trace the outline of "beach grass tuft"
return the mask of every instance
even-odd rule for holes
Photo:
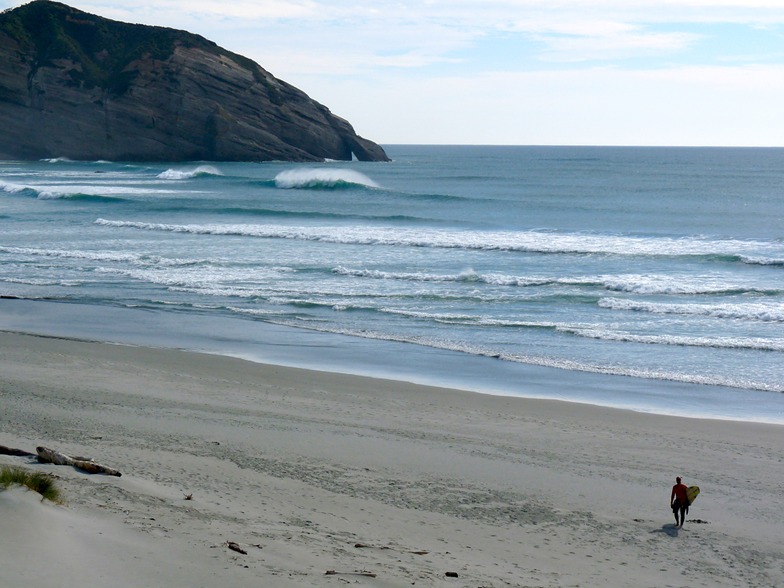
[[[23,468],[4,466],[0,468],[0,488],[6,488],[12,485],[21,485],[37,492],[44,498],[56,503],[62,503],[61,491],[57,486],[54,479],[51,475],[40,472],[31,472]]]

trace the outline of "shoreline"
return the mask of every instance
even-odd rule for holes
[[[784,584],[784,558],[779,545],[784,516],[779,506],[784,439],[779,425],[673,417],[552,400],[494,396],[388,380],[255,363],[229,357],[190,352],[0,333],[0,445],[31,450],[41,444],[72,455],[87,455],[124,473],[121,478],[83,474],[73,469],[0,455],[0,465],[16,464],[57,475],[68,501],[61,541],[48,541],[51,560],[66,567],[36,565],[34,556],[16,558],[0,552],[0,569],[24,577],[34,565],[41,585],[83,586],[98,578],[126,588],[153,584],[162,577],[170,587],[209,585],[342,586],[347,581],[360,586],[625,586],[633,576],[637,586],[770,586]],[[37,516],[42,505],[0,491],[0,512],[24,513],[19,524],[57,538],[59,516]],[[667,503],[675,475],[703,488],[682,529],[676,529]],[[36,554],[35,532],[21,535],[14,553]],[[0,531],[4,545],[17,539],[11,524]],[[227,541],[236,541],[247,553],[229,551]],[[84,529],[79,536],[66,533],[69,525]],[[90,560],[93,547],[103,563]]]
[[[128,343],[95,339],[32,332],[0,329],[0,338],[4,335],[50,339],[55,341],[102,345],[180,353],[242,361],[267,369],[280,368],[325,375],[344,376],[350,378],[360,378],[396,384],[437,389],[454,393],[503,398],[513,398],[525,400],[562,403],[648,415],[684,419],[712,421],[721,421],[776,426],[784,426],[784,416],[780,419],[774,418],[770,420],[699,414],[691,414],[653,410],[646,410],[625,406],[572,398],[498,391],[486,391],[449,385],[435,381],[431,383],[413,378],[398,378],[378,374],[304,367],[298,362],[290,363],[275,363],[262,361],[239,353],[233,354],[207,350]],[[673,382],[654,380],[650,382],[642,378],[630,376],[605,375],[600,376],[614,379],[642,381],[655,388],[656,384],[667,386]],[[594,376],[594,373],[538,366],[531,367],[548,371],[565,372],[577,379],[582,375]],[[690,383],[686,386],[713,386]],[[752,391],[757,392],[768,394],[768,392]]]
[[[408,344],[365,339],[233,318],[163,312],[151,309],[101,306],[16,299],[0,301],[0,318],[2,331],[124,345],[183,350],[243,359],[261,364],[278,365],[466,390],[485,395],[548,399],[662,415],[784,425],[784,394],[764,391],[591,372],[513,362]]]

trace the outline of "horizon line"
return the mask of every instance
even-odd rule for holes
[[[544,143],[540,144],[534,143],[456,143],[426,142],[422,143],[406,142],[377,142],[382,146],[464,147],[526,147],[530,148],[559,147],[622,148],[678,148],[691,149],[695,148],[704,149],[784,149],[784,145],[705,145],[695,144],[691,145],[643,144],[604,144],[578,143],[568,144]]]

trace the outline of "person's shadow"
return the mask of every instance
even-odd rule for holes
[[[655,529],[650,532],[653,533],[664,533],[671,537],[678,537],[680,529],[679,527],[672,523],[662,525],[661,529]]]

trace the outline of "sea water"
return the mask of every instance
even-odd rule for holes
[[[269,361],[457,386],[486,392],[562,398],[669,413],[784,422],[784,149],[541,147],[388,146],[391,162],[130,164],[118,162],[0,162],[0,296],[0,329],[199,349]]]

